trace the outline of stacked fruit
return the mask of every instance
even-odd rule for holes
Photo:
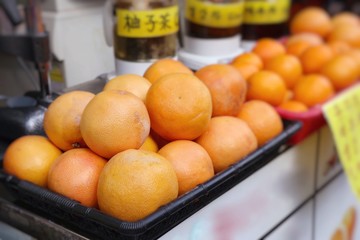
[[[324,9],[316,7],[308,7],[299,12],[290,23],[290,35],[280,40],[268,38],[258,40],[251,52],[244,53],[236,57],[231,64],[238,69],[248,82],[248,99],[261,99],[280,109],[296,112],[303,112],[315,106],[326,102],[338,92],[352,85],[359,79],[360,73],[360,18],[355,14],[348,12],[341,12],[331,17]]]
[[[150,214],[163,205],[184,194],[246,156],[283,131],[283,127],[281,119],[273,107],[264,101],[256,100],[246,102],[247,86],[246,82],[236,68],[228,64],[215,64],[206,66],[194,72],[177,60],[169,59],[162,59],[151,65],[143,76],[130,74],[118,76],[108,82],[100,93],[96,94],[84,91],[72,91],[59,96],[49,106],[44,117],[44,127],[47,137],[37,136],[24,136],[11,143],[4,155],[4,168],[8,173],[29,181],[76,200],[89,207],[96,207],[111,215],[127,221],[136,221]]]
[[[274,39],[260,39],[252,51],[238,56],[229,64],[211,64],[194,72],[180,62],[172,59],[161,59],[152,64],[142,76],[130,74],[118,76],[108,82],[100,93],[95,94],[83,91],[73,91],[60,96],[52,102],[44,116],[44,129],[47,136],[24,136],[11,143],[4,155],[3,167],[6,172],[78,201],[85,206],[97,208],[124,221],[136,221],[143,218],[219,173],[265,144],[283,131],[282,121],[274,107],[285,107],[287,103],[293,111],[299,108],[306,109],[329,99],[337,91],[353,83],[359,75],[359,58],[353,42],[328,37],[335,31],[335,27],[323,34],[298,29],[296,22],[308,21],[308,13],[304,10],[293,22],[293,34],[281,42]],[[317,16],[312,21],[322,17],[327,20],[321,23],[319,29],[323,29],[325,25],[336,26],[335,22],[359,21],[355,16],[331,18],[319,9],[306,9]],[[305,13],[305,20],[300,19]]]

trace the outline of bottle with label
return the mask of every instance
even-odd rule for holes
[[[183,33],[183,51],[179,52],[179,58],[189,65],[193,69],[199,68],[203,65],[219,62],[226,62],[241,51],[240,43],[241,39],[241,27],[243,18],[244,0],[185,0],[183,11],[184,12],[183,23],[184,28]]]
[[[268,37],[275,38],[279,38],[287,34],[287,23],[289,16],[291,4],[291,0],[245,0],[244,13],[243,23],[241,32],[242,36],[242,45],[245,50],[250,50],[254,45],[256,40],[262,38]]]
[[[113,42],[116,60],[116,70],[117,74],[128,73],[134,73],[142,75],[149,65],[158,59],[165,58],[175,58],[177,54],[178,46],[179,14],[178,4],[177,0],[114,0],[113,7],[116,20],[113,29]]]
[[[186,32],[188,36],[200,38],[218,38],[231,37],[239,34],[241,30],[242,15],[243,7],[243,1],[235,0],[222,0],[200,1],[194,1],[188,0],[186,3]]]

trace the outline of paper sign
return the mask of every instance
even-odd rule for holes
[[[352,190],[360,201],[360,84],[352,87],[348,90],[342,93],[334,99],[330,101],[323,106],[323,111],[328,124],[332,132],[338,154],[344,170],[350,183]]]

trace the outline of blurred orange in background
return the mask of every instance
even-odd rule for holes
[[[256,54],[252,52],[246,52],[244,53],[243,53],[234,58],[231,62],[231,64],[238,63],[251,64],[256,66],[259,70],[262,69],[264,64],[263,63],[261,58]]]
[[[232,60],[230,64],[236,68],[241,74],[246,81],[250,76],[263,68],[263,62],[261,58],[256,54],[252,52],[245,52],[236,57]]]
[[[329,61],[334,57],[334,53],[332,49],[332,48],[325,44],[321,44],[321,45],[312,46],[308,48],[304,51],[300,57],[300,60],[305,74],[314,73],[319,73],[322,67]]]
[[[360,27],[360,19],[358,15],[352,12],[346,11],[341,11],[343,12],[339,12],[332,16],[331,21],[333,25],[334,28],[341,27],[347,25],[355,26]]]
[[[338,55],[333,58],[327,63],[321,69],[320,73],[327,77],[335,88],[336,92],[337,91],[341,90],[349,86],[359,79],[359,72],[358,65],[353,57],[345,54],[341,54],[343,55]]]
[[[280,108],[280,109],[292,112],[304,112],[308,111],[308,107],[303,103],[299,101],[293,100],[287,100],[289,101],[285,101],[277,107]]]
[[[347,25],[343,25],[340,27],[334,28],[327,37],[327,41],[331,42],[332,41],[343,41],[347,43],[351,46],[355,48],[360,48],[360,27],[358,26]]]
[[[291,45],[295,43],[303,42],[307,43],[311,46],[319,45],[324,43],[324,39],[319,35],[315,33],[309,32],[298,32],[300,33],[291,34],[287,37],[285,41],[285,45],[287,46]]]
[[[248,80],[248,84],[247,99],[250,100],[261,100],[267,102],[273,106],[277,106],[283,102],[286,97],[287,93],[287,88],[284,80],[276,73],[271,71],[265,70],[261,70],[251,76]]]
[[[294,97],[293,99],[301,102],[305,104],[309,108],[319,104],[323,103],[331,98],[335,94],[335,90],[329,79],[322,75],[318,74],[310,74],[308,75],[304,75],[295,86],[293,90],[294,92]]]
[[[352,48],[351,47],[347,42],[338,40],[333,40],[335,41],[331,41],[327,42],[327,45],[332,49],[334,54],[337,55],[349,52]]]
[[[293,17],[290,23],[290,32],[293,34],[306,32],[318,34],[320,36],[324,38],[329,35],[332,29],[331,17],[328,12],[322,8],[314,6],[312,7],[308,7],[301,10]]]
[[[268,60],[265,65],[264,69],[272,71],[280,75],[285,82],[287,88],[291,89],[296,83],[303,72],[302,65],[298,58],[292,55],[288,54],[282,54]]]
[[[300,40],[302,41],[298,41],[284,45],[286,46],[286,51],[287,53],[295,56],[299,58],[303,53],[303,52],[311,46],[313,45],[307,42],[308,41],[304,41]]]
[[[262,60],[264,64],[270,59],[276,56],[286,53],[286,50],[284,45],[277,40],[272,38],[262,38],[256,41],[256,43],[252,50],[252,52],[258,55]]]

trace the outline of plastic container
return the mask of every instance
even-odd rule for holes
[[[322,127],[327,124],[325,117],[322,110],[322,103],[311,108],[306,112],[297,113],[288,111],[278,108],[276,108],[277,112],[280,114],[281,118],[286,120],[293,121],[300,121],[302,124],[302,128],[295,134],[289,139],[288,143],[291,145],[297,144],[313,133],[318,130]],[[336,95],[326,101],[328,102],[340,95],[344,93],[348,90],[357,85],[360,84],[357,80],[355,83],[348,87],[336,93]]]
[[[285,128],[283,132],[272,140],[240,161],[234,164],[227,169],[217,174],[211,179],[166,205],[162,207],[149,216],[136,222],[125,222],[110,216],[94,208],[89,208],[82,205],[75,201],[40,187],[7,174],[0,170],[0,180],[13,196],[21,203],[49,219],[92,239],[157,239],[171,229],[210,203],[272,160],[281,153],[287,149],[287,140],[301,128],[301,123],[293,121],[284,121]]]
[[[319,129],[326,124],[326,121],[322,112],[322,110],[321,105],[317,105],[306,112],[301,113],[297,113],[284,110],[280,109],[281,108],[276,108],[277,111],[283,119],[294,121],[300,121],[302,124],[302,128],[290,138],[288,142],[290,145],[294,145],[299,143],[307,137]]]

